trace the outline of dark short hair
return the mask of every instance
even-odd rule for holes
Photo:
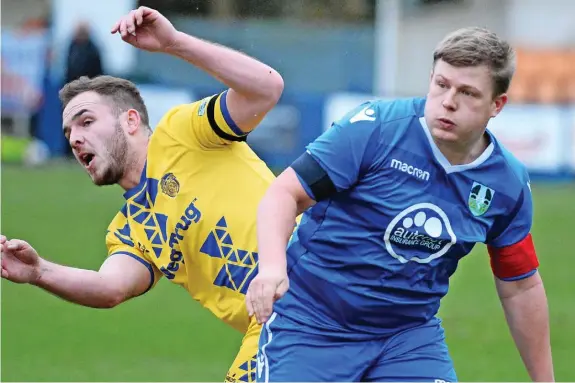
[[[86,92],[92,91],[108,99],[112,108],[118,115],[130,109],[134,109],[138,111],[143,124],[149,129],[149,118],[147,109],[139,91],[134,83],[128,80],[116,77],[105,75],[90,78],[83,76],[66,84],[59,92],[59,97],[64,109],[70,101],[75,97]]]
[[[502,39],[492,32],[484,28],[476,27],[470,27],[457,30],[447,35],[438,45],[433,54],[433,61],[434,67],[437,60],[442,60],[451,65],[457,67],[467,67],[485,65],[490,69],[493,81],[494,92],[493,96],[497,96],[507,92],[514,74],[516,64],[515,51],[508,42]]]

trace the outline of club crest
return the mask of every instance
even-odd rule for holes
[[[469,195],[468,201],[468,205],[470,210],[475,217],[480,216],[484,214],[489,208],[493,199],[494,194],[494,190],[476,182],[474,182]]]
[[[162,177],[160,184],[162,192],[170,197],[174,197],[178,194],[180,186],[178,181],[176,177],[173,173],[168,173]]]

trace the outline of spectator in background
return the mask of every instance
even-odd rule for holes
[[[101,51],[92,38],[88,23],[84,22],[80,22],[76,27],[69,46],[68,50],[65,77],[65,83],[68,83],[83,76],[94,77],[104,74],[101,59]],[[66,142],[65,149],[65,155],[74,158],[70,145]]]
[[[94,77],[104,74],[101,61],[101,55],[100,50],[93,40],[87,23],[81,22],[76,28],[69,47],[68,52],[66,70],[66,83],[70,82],[82,76]]]

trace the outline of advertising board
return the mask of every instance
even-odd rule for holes
[[[533,172],[552,173],[564,171],[568,165],[575,170],[575,107],[569,114],[563,106],[543,105],[518,105],[508,104],[499,115],[491,120],[488,127],[502,144]],[[376,99],[376,96],[367,94],[341,93],[328,96],[325,103],[323,127],[324,131],[330,127],[332,122],[340,118],[351,109],[366,101]]]

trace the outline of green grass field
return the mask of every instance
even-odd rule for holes
[[[241,335],[221,323],[189,297],[185,291],[164,280],[148,294],[111,310],[95,310],[72,305],[31,286],[2,282],[1,381],[222,381],[240,343]],[[106,254],[103,238],[108,223],[123,202],[119,187],[96,188],[82,171],[67,164],[30,170],[14,166],[2,166],[1,204],[1,233],[27,240],[45,257],[55,262],[87,268],[98,268]],[[443,303],[442,312],[450,349],[461,381],[524,381],[528,379],[508,332],[494,288],[487,256],[482,245],[464,259],[453,279],[450,293]],[[535,215],[534,234],[550,303],[553,349],[557,380],[574,381],[575,307],[573,284],[575,256],[570,238],[575,222],[575,185],[534,184]]]

